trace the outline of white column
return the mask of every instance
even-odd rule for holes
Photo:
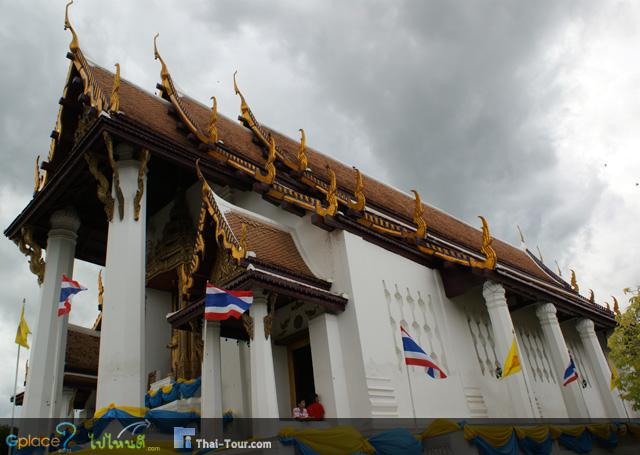
[[[66,348],[66,332],[68,316],[58,318],[57,313],[62,274],[72,277],[77,237],[76,233],[81,223],[72,209],[65,209],[54,212],[50,219],[51,228],[48,234],[46,254],[46,265],[44,281],[42,286],[37,328],[34,334],[34,342],[31,350],[29,378],[26,387],[23,417],[43,418],[57,416],[54,403],[54,390],[60,393],[55,397],[62,396],[62,382],[64,366],[64,355]]]
[[[595,332],[593,320],[588,319],[582,319],[576,324],[576,328],[579,334],[588,359],[592,367],[600,395],[602,399],[609,418],[625,418],[626,414],[622,403],[618,398],[614,396],[610,389],[610,381],[611,373],[607,361]]]
[[[124,198],[124,216],[121,221],[118,211],[118,201],[114,188],[115,208],[113,218],[109,224],[105,274],[105,286],[101,333],[97,391],[97,410],[112,404],[120,406],[144,407],[144,396],[148,378],[145,362],[145,305],[146,189],[141,200],[140,218],[136,222],[134,218],[134,198],[138,188],[138,175],[140,163],[133,159],[133,148],[126,144],[120,144],[117,149],[120,185]],[[146,187],[146,175],[142,181]]]
[[[218,321],[209,321],[205,320],[203,324],[203,347],[201,395],[201,418],[222,418],[222,391],[221,368],[220,324]]]
[[[496,351],[501,363],[505,359],[515,337],[515,331],[506,300],[505,290],[502,285],[487,280],[482,289],[492,326]],[[515,415],[503,417],[532,418],[539,417],[533,406],[533,399],[529,393],[527,383],[527,373],[522,351],[518,345],[521,367],[521,372],[501,379],[508,391],[509,397],[513,405]]]
[[[251,418],[251,389],[250,380],[251,372],[249,343],[240,340],[239,347],[240,375],[242,394],[242,411],[241,418]]]
[[[343,418],[350,417],[349,396],[344,371],[344,367],[337,316],[328,313],[324,313],[309,321],[309,330],[310,344],[312,356],[315,388],[325,409],[327,418]]]
[[[556,377],[561,389],[562,394],[568,414],[569,418],[589,418],[588,409],[582,392],[580,380],[572,382],[566,386],[562,385],[565,370],[569,364],[570,360],[568,349],[558,320],[556,307],[550,303],[545,303],[539,305],[536,309],[536,314],[539,320],[544,337],[550,353]]]
[[[264,331],[264,318],[267,314],[267,294],[261,291],[254,291],[253,303],[250,308],[250,314],[253,319],[254,335],[250,345],[251,381],[251,418],[279,418],[271,339],[266,337]]]

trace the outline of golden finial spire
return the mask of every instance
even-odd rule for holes
[[[69,20],[68,10],[70,5],[73,4],[73,0],[70,0],[67,4],[65,8],[65,19],[64,28],[65,30],[69,29],[72,34],[72,40],[69,45],[69,48],[72,53],[75,53],[79,48],[79,44],[77,35]]]
[[[538,245],[536,245],[536,246],[538,253],[540,261],[544,263],[543,255],[542,254],[540,249]]]
[[[210,115],[208,127],[209,143],[214,145],[218,140],[218,135],[216,121],[217,123],[217,100],[215,96],[213,96],[210,98],[212,101],[212,107]]]
[[[303,172],[307,170],[308,164],[308,159],[306,153],[306,139],[304,129],[299,129],[301,136],[300,144],[297,157],[298,163],[298,172]]]
[[[616,315],[618,315],[620,314],[620,310],[619,305],[617,299],[613,296],[612,295],[613,303],[613,310]]]
[[[356,198],[355,202],[349,200],[348,205],[350,209],[360,212],[364,210],[366,203],[366,199],[364,193],[364,185],[362,176],[359,170],[355,167],[353,167],[355,173],[356,181],[354,194]]]
[[[157,38],[159,37],[159,33],[156,33],[153,40],[154,48],[154,59],[160,61],[161,65],[161,78],[163,85],[165,91],[171,89],[170,84],[163,83],[170,77],[168,69],[165,62],[159,53],[157,46]],[[166,93],[167,96],[171,96],[173,93]]]
[[[252,117],[250,109],[243,95],[239,89],[237,84],[236,77],[238,71],[236,70],[234,73],[233,78],[234,90],[236,94],[240,97],[241,101],[241,118],[250,126],[248,127],[252,128],[256,125]]]
[[[265,164],[266,174],[263,174],[260,170],[256,170],[255,178],[259,181],[263,183],[271,185],[275,181],[276,170],[274,162],[276,158],[276,147],[274,138],[271,135],[267,159]]]
[[[102,277],[102,270],[99,271],[98,280],[98,307],[101,312],[103,308],[103,299],[104,289]]]
[[[109,112],[119,112],[119,105],[120,101],[119,99],[120,77],[120,63],[115,64],[116,69],[110,100]]]
[[[527,249],[525,239],[522,231],[519,225],[517,225],[517,229],[519,233],[521,244],[521,248],[523,249]]]
[[[591,303],[595,303],[595,299],[594,292],[592,289],[589,289],[590,293],[588,298]]]
[[[561,277],[562,277],[562,272],[560,267],[557,261],[558,260],[554,260],[555,263],[557,268],[558,276]]]
[[[415,235],[417,239],[422,239],[426,236],[427,226],[426,222],[423,217],[424,213],[424,207],[421,201],[420,195],[417,191],[412,189],[411,191],[414,195],[414,212],[413,221],[416,226],[416,230]]]
[[[495,269],[497,262],[497,255],[491,246],[493,239],[491,236],[487,220],[482,216],[478,216],[481,220],[482,224],[482,242],[481,251],[486,257],[485,264],[485,268],[491,269]]]
[[[579,287],[577,282],[576,275],[575,271],[572,269],[570,269],[571,273],[571,287],[574,291],[579,293]]]

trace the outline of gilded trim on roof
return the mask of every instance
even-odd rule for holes
[[[218,141],[217,120],[217,100],[215,96],[213,96],[210,98],[212,101],[212,107],[210,115],[208,127],[209,143],[214,144]]]
[[[205,144],[215,144],[215,142],[211,142],[210,137],[208,134],[200,130],[185,106],[181,101],[165,62],[159,53],[157,47],[157,40],[159,33],[154,36],[154,58],[160,61],[161,65],[161,85],[166,96],[168,96],[172,104],[175,108],[180,119],[186,126],[190,132],[194,134],[197,138],[199,140]]]
[[[306,171],[308,166],[308,158],[306,152],[306,138],[305,133],[303,128],[299,129],[301,135],[300,144],[297,156],[298,164],[298,171],[302,173]]]
[[[353,210],[357,212],[363,212],[365,208],[366,204],[366,199],[364,193],[364,185],[362,176],[359,170],[354,166],[353,169],[355,173],[355,189],[354,193],[355,197],[355,201],[348,201],[348,207]]]
[[[416,226],[416,231],[414,232],[409,231],[405,233],[405,238],[413,239],[419,242],[425,238],[427,230],[427,224],[424,218],[424,212],[425,210],[420,197],[419,193],[415,190],[410,190],[414,195],[414,209],[413,222]]]
[[[269,142],[268,153],[267,159],[265,165],[266,173],[263,173],[259,170],[255,172],[255,177],[259,182],[264,183],[270,185],[274,182],[276,174],[276,169],[274,164],[276,157],[276,150],[275,141],[273,137],[271,137]]]
[[[329,177],[330,182],[329,186],[326,190],[326,196],[327,208],[323,207],[321,203],[317,199],[316,204],[315,211],[318,215],[323,216],[332,216],[336,214],[338,205],[337,190],[337,183],[336,176],[334,172],[329,165],[327,166],[327,170]]]
[[[115,63],[116,72],[114,78],[111,95],[110,97],[109,112],[113,113],[114,112],[118,112],[120,107],[119,91],[120,85],[120,63]]]
[[[483,261],[478,261],[472,258],[470,260],[470,264],[472,267],[484,269],[495,269],[497,264],[497,256],[491,245],[494,239],[491,237],[488,224],[486,220],[483,216],[479,216],[482,223],[482,244],[480,251],[485,255],[486,259]]]
[[[571,273],[571,287],[574,291],[579,293],[579,285],[578,285],[575,271],[572,269],[570,269]]]

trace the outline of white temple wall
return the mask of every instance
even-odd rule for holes
[[[279,417],[284,418],[292,417],[292,410],[293,408],[290,403],[289,365],[288,364],[288,354],[286,346],[280,346],[272,343],[272,348],[277,397]]]
[[[407,371],[404,361],[400,331],[400,325],[404,326],[422,347],[434,357],[445,369],[449,377],[441,380],[434,380],[427,376],[424,368],[408,367],[417,417],[459,417],[468,415],[459,373],[451,369],[450,361],[453,357],[453,343],[458,342],[456,337],[451,337],[444,318],[440,293],[433,275],[434,271],[374,245],[352,234],[344,233],[352,284],[352,297],[349,304],[356,317],[365,369],[364,385],[369,399],[372,416],[387,416],[412,417],[413,413]]]
[[[602,398],[599,393],[593,368],[587,356],[578,333],[575,327],[576,320],[570,320],[561,324],[562,331],[568,347],[576,365],[579,377],[579,381],[586,381],[586,385],[581,388],[588,410],[590,418],[604,418],[608,416]]]
[[[222,413],[230,409],[235,417],[248,417],[242,414],[244,409],[243,394],[241,375],[240,356],[238,343],[235,339],[225,338],[221,338],[220,342],[221,350],[221,370],[222,392]]]
[[[160,373],[156,380],[166,377],[170,373],[171,365],[171,357],[170,350],[166,347],[171,341],[171,327],[166,320],[166,315],[171,312],[172,304],[172,298],[171,293],[148,288],[146,290],[145,321],[146,328],[145,332],[146,338],[145,346],[146,352],[146,362],[147,374],[156,370]]]
[[[529,376],[528,387],[535,405],[538,409],[541,418],[567,418],[568,414],[561,391],[562,383],[562,378],[558,377],[553,366],[553,361],[547,345],[533,305],[511,314],[519,344],[523,352],[520,353],[527,364]]]

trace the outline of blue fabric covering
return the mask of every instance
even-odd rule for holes
[[[174,401],[178,399],[179,397],[180,388],[179,385],[174,383],[172,388],[170,392],[166,393],[161,390],[160,390],[156,396],[161,395],[162,397],[162,402],[165,403],[169,403]]]
[[[596,441],[599,445],[606,448],[610,448],[612,449],[617,447],[618,441],[617,433],[615,431],[611,431],[610,434],[609,439],[603,439],[594,434],[592,434],[592,439]]]
[[[197,392],[201,385],[201,379],[199,376],[192,384],[184,383],[178,383],[177,385],[179,388],[180,396],[183,398],[190,398]]]
[[[476,445],[481,455],[519,455],[519,449],[518,440],[514,432],[511,437],[507,443],[503,447],[495,448],[490,444],[482,438],[478,436],[472,439],[472,443]]]
[[[576,437],[565,434],[561,434],[559,438],[558,437],[558,442],[568,449],[574,451],[575,453],[582,454],[589,453],[593,448],[591,433],[588,431],[584,431],[580,437]]]
[[[320,455],[314,450],[308,446],[300,442],[295,438],[280,438],[280,442],[285,445],[290,446],[288,445],[293,445],[296,449],[296,453],[302,455]]]
[[[553,445],[553,441],[550,435],[546,440],[542,442],[538,442],[531,439],[527,437],[519,441],[520,448],[524,454],[529,455],[550,455],[552,451]]]
[[[422,445],[407,429],[394,429],[372,436],[368,441],[376,450],[376,455],[393,455],[401,453],[408,455],[418,455],[422,454]]]

